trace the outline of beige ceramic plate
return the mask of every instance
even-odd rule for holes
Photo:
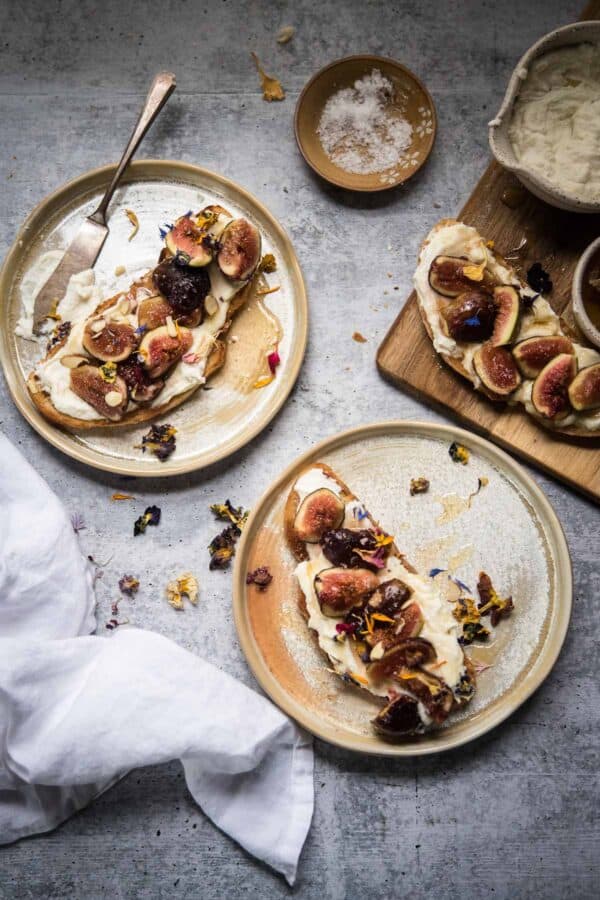
[[[295,115],[295,132],[298,146],[305,160],[318,174],[331,183],[350,190],[369,192],[384,190],[404,183],[418,171],[426,161],[433,146],[437,127],[434,103],[425,86],[410,70],[392,59],[369,55],[358,55],[337,60],[319,71],[305,86],[297,103]],[[317,131],[323,109],[328,99],[339,89],[352,87],[357,80],[370,73],[374,69],[379,69],[394,85],[394,107],[411,123],[413,130],[412,142],[400,164],[380,172],[369,174],[356,174],[348,172],[334,164],[323,149]]]
[[[209,381],[210,390],[201,389],[165,418],[178,429],[177,450],[164,464],[134,448],[150,425],[75,433],[65,432],[48,423],[31,403],[24,379],[41,353],[37,344],[16,337],[14,331],[32,268],[43,252],[65,248],[83,218],[93,210],[115,168],[111,166],[93,170],[62,187],[36,207],[22,227],[0,272],[0,356],[11,395],[25,418],[51,444],[79,461],[110,472],[139,476],[173,475],[205,467],[238,449],[260,432],[282,406],[296,379],[304,355],[307,333],[307,301],[302,275],[289,238],[274,217],[254,197],[229,180],[193,165],[175,161],[144,160],[132,163],[110,206],[110,233],[95,267],[108,296],[125,287],[137,274],[155,265],[161,246],[159,226],[186,212],[216,200],[235,214],[244,215],[256,223],[263,236],[263,252],[274,252],[279,268],[266,278],[270,286],[280,285],[279,291],[263,297],[255,296],[234,319],[229,335],[228,356],[224,368]],[[282,362],[272,383],[261,389],[253,389],[257,379],[267,373],[266,354],[277,341]],[[141,229],[132,241],[128,241],[132,227],[123,210],[130,208],[137,214]],[[116,268],[125,265],[126,272],[116,277]]]
[[[572,579],[567,545],[559,521],[542,492],[514,460],[483,438],[450,426],[413,422],[388,422],[354,429],[322,442],[294,462],[263,495],[248,521],[237,554],[234,581],[234,610],[237,629],[245,655],[260,685],[284,711],[321,739],[349,749],[381,755],[408,756],[437,752],[464,744],[490,730],[517,709],[546,678],[557,658],[565,636],[571,611]],[[328,670],[328,664],[297,608],[299,593],[293,573],[295,564],[282,535],[284,502],[296,476],[304,466],[320,460],[332,466],[382,525],[395,535],[397,545],[424,574],[436,568],[447,570],[473,590],[481,568],[489,573],[500,594],[514,596],[515,613],[499,625],[492,643],[467,650],[476,663],[492,666],[479,674],[476,697],[465,710],[451,716],[443,729],[417,739],[391,745],[374,734],[369,723],[379,706],[365,691],[348,686]],[[245,584],[246,572],[268,564],[274,577],[271,586],[263,593]],[[464,466],[451,461],[447,448],[457,439],[471,450],[470,462]],[[428,493],[411,497],[408,490],[411,477],[425,476],[432,482]],[[469,502],[467,498],[477,487],[479,477],[489,481]],[[448,582],[447,571],[435,576]]]

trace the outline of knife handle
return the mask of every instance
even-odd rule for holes
[[[130,139],[120,161],[116,171],[97,209],[88,217],[101,225],[105,225],[107,208],[123,173],[146,133],[171,94],[175,90],[176,82],[174,74],[167,72],[160,72],[155,77],[152,84]]]

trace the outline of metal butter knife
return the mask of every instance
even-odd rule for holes
[[[39,334],[41,325],[50,312],[54,304],[63,297],[71,276],[94,265],[108,234],[109,229],[106,223],[106,212],[113,194],[127,166],[149,128],[177,85],[173,73],[162,72],[156,75],[130,139],[114,175],[97,209],[86,218],[52,274],[36,296],[34,307],[34,333]]]

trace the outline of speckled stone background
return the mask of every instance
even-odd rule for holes
[[[87,470],[48,447],[19,417],[1,381],[1,426],[73,511],[85,515],[82,547],[101,561],[111,558],[99,587],[98,629],[103,633],[119,575],[133,568],[143,585],[139,598],[120,607],[134,624],[163,632],[250,684],[254,683],[238,647],[230,615],[230,575],[208,572],[206,545],[215,531],[207,506],[226,497],[250,507],[280,469],[312,443],[345,427],[383,418],[437,418],[434,413],[380,380],[373,361],[377,347],[407,294],[418,244],[432,223],[459,210],[488,160],[486,124],[498,107],[508,77],[520,54],[542,34],[579,16],[580,0],[438,2],[299,0],[295,2],[71,0],[5,0],[0,6],[0,114],[2,150],[0,165],[0,246],[5,251],[27,211],[49,191],[89,168],[118,159],[152,75],[161,66],[175,70],[179,88],[145,141],[142,155],[181,159],[205,165],[239,181],[268,205],[292,236],[308,283],[311,319],[309,348],[296,390],[269,430],[233,458],[202,473],[167,482],[134,483]],[[320,744],[316,745],[315,813],[294,891],[215,829],[189,798],[178,763],[137,771],[53,833],[0,850],[0,898],[126,897],[260,898],[293,894],[305,898],[597,898],[599,880],[598,713],[599,519],[597,507],[534,472],[561,517],[573,556],[576,601],[570,631],[560,660],[544,687],[509,721],[478,742],[443,757],[397,762],[361,758]],[[311,73],[334,58],[361,51],[396,56],[425,80],[437,105],[440,132],[430,163],[406,188],[369,198],[349,195],[321,184],[301,162],[292,133],[294,100]],[[199,607],[177,615],[161,597],[165,580],[183,569],[193,569],[202,581]],[[288,91],[286,102],[268,105],[262,101],[248,51],[255,50]],[[132,542],[131,522],[151,502],[163,507],[163,524]],[[285,23],[297,26],[293,42],[278,47],[274,33]],[[111,492],[124,489],[136,495],[136,503],[110,504]],[[369,339],[359,346],[350,336],[357,329]]]

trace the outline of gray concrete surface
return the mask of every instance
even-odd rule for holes
[[[422,2],[245,2],[84,0],[2,2],[0,9],[0,120],[3,138],[0,168],[0,250],[8,247],[23,216],[44,195],[78,173],[117,158],[154,70],[166,66],[177,72],[178,90],[144,144],[144,154],[195,161],[238,180],[266,203],[290,231],[309,285],[311,317],[309,350],[296,390],[269,430],[233,458],[205,472],[171,481],[134,484],[77,466],[40,440],[17,414],[1,381],[1,425],[73,511],[84,513],[83,547],[102,561],[114,553],[99,588],[99,630],[107,618],[119,575],[131,566],[132,506],[108,502],[113,490],[134,490],[136,515],[149,501],[163,506],[163,526],[132,547],[145,585],[138,600],[121,608],[136,624],[162,631],[252,685],[229,618],[230,575],[207,572],[206,544],[214,531],[206,506],[227,496],[249,507],[276,474],[306,446],[344,427],[388,417],[435,418],[435,414],[379,379],[374,364],[375,350],[407,294],[418,243],[435,219],[456,213],[489,159],[485,123],[494,115],[515,60],[539,35],[578,16],[581,0]],[[320,744],[316,745],[316,810],[294,891],[211,826],[189,798],[178,763],[134,772],[89,808],[52,833],[0,850],[0,897],[193,897],[414,898],[589,898],[598,896],[598,710],[599,520],[597,507],[534,472],[561,517],[573,556],[576,603],[566,646],[549,680],[512,719],[475,744],[441,757],[399,762],[360,758]],[[430,164],[404,189],[370,198],[345,195],[318,182],[299,159],[292,132],[293,105],[303,84],[316,69],[336,57],[363,50],[397,57],[424,78],[438,106],[440,132]],[[159,596],[167,576],[184,568],[199,571],[203,596],[198,608],[177,616]],[[264,104],[248,54],[252,48],[283,81],[289,95],[283,104]],[[282,48],[275,43],[276,29],[290,22],[298,28],[293,42]],[[362,346],[350,340],[355,328],[369,338]]]

